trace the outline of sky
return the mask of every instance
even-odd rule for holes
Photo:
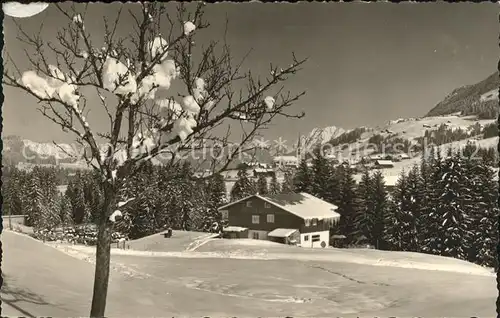
[[[498,5],[491,3],[417,3],[394,4],[390,3],[229,3],[207,4],[205,17],[212,25],[203,33],[204,38],[223,39],[225,16],[229,19],[228,41],[236,58],[241,58],[252,48],[244,66],[255,74],[268,75],[270,63],[280,66],[289,66],[293,52],[300,58],[308,58],[302,69],[285,83],[285,88],[297,94],[305,90],[306,94],[291,107],[291,112],[305,112],[305,117],[299,120],[277,119],[265,133],[265,138],[295,140],[299,133],[306,134],[316,127],[336,126],[347,129],[363,126],[377,126],[395,118],[423,116],[455,88],[481,81],[496,70],[498,61]],[[71,142],[75,136],[66,133],[39,113],[35,99],[14,88],[4,87],[3,124],[3,136],[16,135],[38,142]],[[17,20],[27,32],[39,32],[47,43],[55,41],[56,33],[69,21],[51,4],[47,10],[36,16]],[[102,34],[102,17],[115,18],[119,3],[111,4],[90,3],[85,17],[86,27],[97,42]],[[22,71],[30,69],[23,51],[27,47],[16,39],[17,29],[11,16],[4,19],[5,51],[9,53]],[[108,131],[109,120],[102,112],[91,111],[87,119],[95,131]],[[122,35],[130,33],[130,19],[122,19],[119,30]],[[125,4],[133,9],[135,4]]]

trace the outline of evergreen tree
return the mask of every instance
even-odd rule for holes
[[[312,194],[312,174],[309,168],[305,159],[303,159],[300,163],[298,168],[294,177],[294,192],[298,193],[303,192]]]
[[[385,221],[387,213],[388,205],[388,196],[387,192],[385,188],[385,182],[382,174],[380,171],[376,171],[373,176],[373,190],[371,199],[372,211],[372,215],[373,221],[370,236],[370,243],[378,249],[385,249],[386,246],[384,238],[385,226]]]
[[[255,194],[256,190],[254,184],[249,178],[245,169],[239,169],[237,176],[237,180],[234,185],[231,191],[231,200],[234,201],[241,199],[250,195],[251,195]]]
[[[419,247],[419,251],[426,251],[424,246],[426,237],[428,237],[428,230],[427,226],[429,223],[429,216],[431,207],[432,185],[432,168],[431,164],[433,159],[430,159],[435,156],[434,150],[432,148],[431,155],[426,153],[422,156],[420,164],[420,176],[418,184],[418,197],[420,197],[420,210],[417,215],[421,216],[417,219],[417,228]]]
[[[225,182],[223,177],[220,173],[216,174],[210,178],[207,184],[208,186],[207,190],[208,194],[208,201],[207,205],[210,216],[215,218],[216,222],[221,222],[221,217],[220,213],[217,209],[223,205],[226,201],[226,189]]]
[[[276,176],[276,174],[273,174],[271,178],[271,181],[269,187],[269,194],[274,195],[281,193],[281,188]]]
[[[262,174],[261,173],[258,177],[257,182],[257,192],[262,195],[267,195],[269,191],[266,177]]]
[[[332,176],[332,170],[330,165],[328,161],[324,156],[320,148],[316,148],[314,152],[312,161],[311,186],[311,194],[330,203],[334,203],[334,197],[337,195],[338,189],[334,190],[335,186],[333,186],[334,180],[335,180]]]
[[[41,172],[39,168],[35,167],[30,174],[27,190],[26,197],[26,201],[31,203],[25,205],[26,210],[27,214],[26,223],[32,226],[37,230],[44,228],[43,218],[44,212],[44,200],[43,191],[41,185]]]
[[[437,207],[437,211],[439,214],[439,236],[442,242],[442,246],[440,255],[453,257],[463,259],[467,259],[467,250],[464,244],[464,239],[467,234],[467,216],[466,212],[469,207],[470,209],[469,190],[465,187],[469,184],[467,178],[466,171],[460,157],[457,153],[456,155],[448,156],[442,167],[443,171],[441,180],[438,181],[439,185],[438,193],[440,198]]]
[[[372,179],[367,169],[365,169],[362,175],[361,181],[359,183],[357,189],[357,197],[358,201],[356,205],[358,209],[355,218],[354,222],[355,226],[355,242],[358,244],[366,244],[370,243],[371,233],[374,224],[372,212],[371,199],[373,196],[373,184]]]
[[[295,191],[295,187],[293,174],[289,171],[287,169],[284,174],[284,178],[281,186],[280,193],[292,193]]]
[[[79,170],[75,175],[74,179],[71,180],[65,193],[69,200],[71,204],[72,213],[73,217],[73,222],[76,224],[80,224],[84,223],[86,219],[90,219],[85,215],[88,213],[88,209],[86,206],[83,183],[83,178],[82,174]]]
[[[57,177],[56,170],[50,168],[48,169],[44,169],[40,171],[40,184],[42,188],[43,202],[43,215],[41,216],[44,228],[51,229],[59,225],[60,225],[59,210],[59,193],[57,187]]]
[[[354,174],[351,168],[347,165],[341,165],[338,171],[339,181],[340,179],[339,188],[338,209],[337,211],[341,216],[339,223],[339,227],[340,233],[346,237],[346,243],[348,244],[352,242],[355,234],[355,227],[354,222],[356,210],[356,183],[354,179]]]
[[[410,207],[410,203],[408,199],[408,185],[407,176],[403,170],[396,183],[392,198],[393,205],[392,208],[387,215],[386,222],[385,240],[386,240],[391,249],[400,251],[404,250],[405,243],[404,240],[404,222],[405,216],[408,212]]]
[[[60,221],[63,226],[70,226],[74,223],[73,222],[71,207],[71,203],[67,196],[63,195],[61,195],[59,201],[59,213]]]
[[[470,168],[466,175],[470,176],[470,184],[471,198],[473,201],[469,216],[469,227],[468,236],[466,237],[468,250],[468,261],[477,263],[484,266],[497,267],[496,249],[498,233],[497,221],[498,209],[497,200],[498,196],[497,185],[493,178],[494,171],[483,162],[478,160],[473,161],[469,161],[468,165]]]
[[[420,238],[419,234],[422,227],[420,223],[421,218],[422,204],[424,197],[422,179],[418,166],[416,165],[411,168],[408,174],[408,187],[407,189],[409,205],[408,213],[405,219],[405,226],[407,230],[405,238],[405,250],[416,252],[420,251]]]
[[[5,186],[5,196],[8,204],[9,205],[5,207],[9,210],[6,214],[13,215],[20,215],[23,213],[22,206],[22,199],[20,195],[24,193],[23,188],[23,174],[16,168],[14,168],[9,178],[8,182]]]
[[[443,174],[443,160],[441,154],[441,150],[438,148],[433,150],[426,167],[426,172],[422,175],[429,180],[424,193],[426,197],[426,203],[423,207],[421,216],[422,220],[422,228],[421,247],[423,252],[431,254],[440,255],[443,245],[442,239],[440,233],[441,212],[439,209],[439,205],[442,200],[441,195],[444,191],[442,182],[441,181]]]
[[[400,251],[418,251],[418,245],[417,219],[421,209],[418,203],[418,196],[420,195],[418,170],[414,166],[408,174],[403,171],[399,178],[393,195],[394,209],[388,214],[389,218],[386,224],[387,227],[386,236],[393,248]]]

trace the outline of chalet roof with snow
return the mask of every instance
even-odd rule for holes
[[[374,155],[370,155],[368,158],[371,160],[379,160],[383,158],[384,157],[380,154],[376,154]]]
[[[394,166],[393,162],[390,160],[376,160],[375,164],[377,165],[384,166]]]
[[[400,177],[399,175],[390,175],[388,176],[384,176],[384,182],[386,186],[390,186],[391,187],[395,186]]]
[[[274,230],[268,233],[268,236],[273,237],[280,238],[284,238],[288,237],[295,232],[299,231],[296,229],[277,228],[277,229]]]
[[[385,185],[390,187],[395,186],[400,177],[400,175],[386,175],[384,174],[383,176]],[[359,184],[362,178],[362,175],[360,174],[355,174],[354,177],[355,182]]]
[[[223,230],[225,232],[242,232],[247,230],[248,229],[244,227],[234,226],[226,226],[228,227],[224,227]]]
[[[339,208],[335,205],[327,202],[309,194],[303,192],[301,193],[291,193],[263,196],[258,194],[249,196],[237,201],[224,205],[217,210],[221,210],[238,203],[246,200],[252,197],[256,197],[282,209],[305,220],[310,219],[327,219],[340,220],[340,214],[335,211]]]
[[[274,169],[266,168],[255,168],[254,171],[256,173],[270,173],[274,172]]]

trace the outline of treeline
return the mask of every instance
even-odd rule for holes
[[[480,139],[484,139],[493,137],[498,136],[498,131],[495,123],[489,124],[482,127],[479,123],[475,123],[477,124],[471,125],[468,129],[456,128],[452,128],[445,124],[441,124],[436,130],[426,130],[423,137],[416,138],[420,145],[424,145],[424,141],[428,145],[433,144],[437,146],[466,139],[473,137],[479,137]]]
[[[333,138],[328,142],[332,147],[336,147],[340,145],[353,143],[359,140],[364,132],[366,131],[366,128],[362,127],[360,127],[344,133],[337,137]]]
[[[383,175],[380,170],[372,174],[365,170],[359,183],[355,182],[353,170],[347,165],[333,166],[317,152],[309,168],[304,160],[300,165],[292,179],[289,174],[283,185],[293,192],[306,192],[338,206],[341,217],[336,233],[345,235],[347,245],[362,245],[368,244],[378,249],[387,250],[419,252],[458,258],[486,266],[496,266],[497,218],[498,209],[497,202],[498,191],[492,168],[481,159],[472,158],[476,150],[473,145],[469,144],[459,152],[449,153],[446,158],[442,158],[440,150],[432,149],[422,157],[421,162],[402,174],[392,193],[387,192]],[[258,191],[245,174],[241,173],[232,191],[233,201]]]
[[[206,180],[197,180],[192,178],[193,172],[189,163],[183,163],[169,168],[147,164],[133,176],[120,194],[120,200],[124,202],[133,198],[131,202],[121,211],[124,217],[116,226],[116,230],[133,239],[156,233],[167,228],[190,230],[211,230],[214,224],[221,221],[217,210],[226,200],[226,190],[223,177],[218,175]],[[3,186],[4,199],[3,206],[4,214],[27,214],[27,226],[33,226],[36,231],[72,226],[97,223],[104,198],[99,176],[91,171],[78,171],[68,184],[64,194],[58,193],[55,169],[36,167],[30,171],[24,171],[13,168],[9,171],[10,176]]]
[[[496,119],[499,113],[498,106],[498,100],[493,99],[482,103],[477,103],[473,102],[464,107],[462,114],[466,116],[471,115],[476,115],[480,119]]]
[[[284,180],[280,185],[275,174],[270,177],[270,181],[268,183],[268,177],[262,174],[255,178],[249,178],[246,168],[242,167],[238,170],[237,179],[231,190],[230,195],[231,201],[236,201],[253,194],[270,195],[286,192],[293,192],[293,178],[291,170],[286,172],[285,171]]]
[[[73,169],[68,169],[55,166],[33,166],[39,169],[41,169],[55,176],[56,185],[67,185],[71,179],[75,176],[77,170]],[[15,166],[17,165],[12,165],[4,163],[2,170],[2,179],[4,183],[8,183],[9,180],[12,174],[21,170]],[[23,170],[31,170],[29,169],[20,169]]]

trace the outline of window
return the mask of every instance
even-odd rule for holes
[[[304,237],[304,241],[308,241],[309,240],[309,236],[307,235],[305,236]]]
[[[227,210],[223,210],[222,209],[221,214],[222,219],[228,219],[228,212]]]
[[[317,226],[317,221],[319,220],[315,219],[312,219],[312,226]]]
[[[260,222],[260,216],[258,215],[252,215],[252,224],[259,224]]]
[[[257,232],[253,232],[253,239],[259,239],[259,233]]]
[[[311,220],[307,219],[305,221],[305,226],[308,227],[310,226],[310,221]]]
[[[267,202],[265,202],[265,208],[271,208],[271,204]]]
[[[267,214],[267,223],[274,223],[275,221],[275,215],[273,214]]]
[[[312,237],[312,242],[315,242],[320,241],[320,235],[312,235],[311,239]]]
[[[246,200],[246,207],[252,207],[252,201],[248,200],[247,202]]]

